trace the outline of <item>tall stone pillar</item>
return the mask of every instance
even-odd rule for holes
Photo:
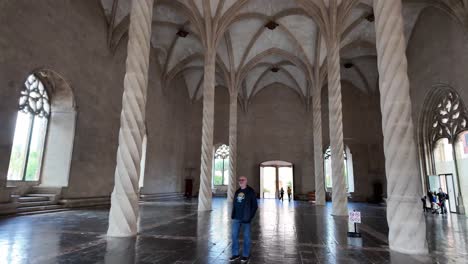
[[[384,147],[388,197],[387,202],[387,219],[389,227],[389,244],[391,250],[411,254],[424,254],[428,252],[427,248],[425,219],[422,211],[414,209],[420,206],[421,186],[418,169],[417,151],[413,123],[411,113],[411,105],[409,87],[409,80],[407,72],[406,43],[404,39],[403,28],[402,5],[401,0],[374,0],[374,10],[376,21],[377,46],[382,118],[382,124],[384,139]]]
[[[312,94],[313,124],[313,135],[314,153],[315,187],[315,191],[316,205],[325,205],[326,200],[325,197],[325,187],[323,171],[323,157],[322,134],[322,122],[321,99],[321,87],[314,87]]]
[[[329,40],[328,47],[327,65],[328,71],[328,87],[330,131],[330,139],[332,175],[332,214],[336,216],[344,216],[348,215],[347,206],[347,201],[346,184],[344,176],[343,136],[342,113],[341,81],[340,70],[339,37]]]
[[[128,46],[126,65],[126,72],[124,80],[124,90],[122,104],[121,121],[121,125],[119,133],[119,145],[117,153],[117,163],[115,173],[115,184],[111,199],[111,207],[109,217],[109,226],[107,235],[114,237],[126,237],[136,235],[137,231],[138,205],[138,179],[140,171],[140,164],[142,152],[142,143],[145,132],[145,118],[149,60],[153,4],[154,0],[133,0],[130,19]]]
[[[230,149],[229,160],[229,183],[227,197],[228,202],[232,202],[233,200],[237,185],[237,177],[236,173],[237,165],[237,127],[238,123],[237,118],[238,118],[237,114],[238,110],[237,95],[237,90],[231,92],[230,99],[230,105],[229,128],[229,145]]]
[[[212,173],[213,151],[213,140],[214,118],[214,106],[215,84],[215,66],[216,50],[213,48],[207,48],[205,53],[204,70],[203,104],[202,133],[201,160],[201,167],[200,184],[198,204],[198,211],[208,211],[212,209]]]

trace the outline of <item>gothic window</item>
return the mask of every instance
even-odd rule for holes
[[[344,176],[346,181],[346,185],[348,192],[354,192],[354,180],[352,164],[352,160],[348,158],[349,148],[345,146],[345,150],[343,151],[344,161]],[[324,167],[325,187],[329,190],[333,189],[332,188],[332,171],[331,150],[329,146],[325,151],[324,156]]]
[[[213,185],[217,186],[222,185],[226,185],[228,184],[229,172],[229,153],[230,151],[229,146],[222,144],[216,151],[214,157],[214,170]]]
[[[438,142],[437,141],[442,138],[447,138],[451,144],[455,140],[457,135],[461,132],[467,129],[467,119],[465,109],[457,93],[449,92],[444,96],[443,96],[433,111],[432,116],[432,128],[430,132],[432,143]]]
[[[38,181],[40,175],[44,144],[47,132],[47,125],[51,110],[49,96],[46,88],[39,78],[34,74],[30,74],[26,80],[20,95],[15,131],[13,142],[7,179],[15,181]]]

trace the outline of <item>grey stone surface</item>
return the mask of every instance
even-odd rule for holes
[[[213,211],[208,213],[197,213],[197,203],[192,201],[147,202],[140,206],[141,218],[139,225],[139,234],[136,238],[124,239],[108,238],[104,237],[107,226],[108,210],[104,208],[96,208],[18,217],[0,218],[0,235],[5,254],[0,254],[0,263],[107,263],[111,264],[146,263],[226,263],[231,254],[231,223],[228,212],[229,207],[225,199],[214,198]],[[251,263],[393,263],[397,264],[416,263],[466,263],[468,228],[467,218],[454,215],[440,215],[426,214],[426,220],[430,251],[429,257],[411,256],[391,252],[386,241],[387,227],[384,207],[353,203],[349,203],[349,208],[361,211],[363,224],[359,226],[362,238],[346,238],[346,219],[331,217],[331,203],[318,207],[306,202],[283,202],[267,199],[259,202],[259,209],[252,223],[252,240]]]
[[[374,193],[374,184],[381,184],[384,196],[386,193],[386,186],[385,169],[383,149],[383,137],[382,133],[380,108],[378,95],[364,93],[348,82],[342,82],[343,118],[343,125],[344,141],[345,145],[349,147],[353,157],[353,165],[355,181],[355,191],[352,195],[354,201],[372,201]],[[328,91],[324,87],[322,90],[323,133],[322,135],[324,152],[329,145],[329,127],[327,95]]]

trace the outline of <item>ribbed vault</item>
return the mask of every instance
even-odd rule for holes
[[[330,26],[327,19],[327,10],[331,0],[159,0],[154,4],[153,27],[151,44],[156,51],[157,61],[160,67],[163,89],[167,89],[169,83],[176,78],[184,78],[191,100],[199,100],[202,96],[204,53],[208,43],[205,25],[207,15],[218,25],[215,35],[217,53],[216,72],[216,85],[237,93],[244,106],[248,105],[251,98],[264,88],[276,83],[297,93],[306,106],[311,102],[312,89],[317,89],[315,82],[319,80],[322,86],[326,79],[325,59],[327,55],[326,40]],[[378,79],[375,42],[376,37],[372,7],[372,0],[338,1],[341,39],[342,80],[350,82],[356,87],[366,93],[376,93],[378,89]],[[428,6],[435,6],[450,14],[453,18],[463,24],[468,8],[465,1],[459,0],[406,0],[403,6],[403,16],[405,20],[405,36],[408,41],[421,11]],[[127,37],[131,0],[100,0],[109,23],[109,46],[113,49]]]

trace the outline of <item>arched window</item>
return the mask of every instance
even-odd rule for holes
[[[346,146],[343,152],[344,158],[344,175],[346,183],[346,187],[348,192],[354,192],[354,178],[352,161],[352,157],[349,148]],[[324,168],[325,186],[328,190],[332,190],[332,173],[331,162],[332,164],[331,157],[331,150],[329,146],[325,151],[324,158]]]
[[[216,151],[214,157],[214,162],[213,185],[216,186],[224,185],[228,185],[229,177],[229,150],[230,152],[229,146],[222,144]]]
[[[49,95],[46,88],[41,81],[35,74],[31,74],[27,78],[19,98],[19,107],[16,124],[15,131],[8,172],[7,179],[13,181],[39,181],[41,169],[44,145],[47,132],[48,121],[51,109],[50,104]]]
[[[428,179],[428,190],[438,192],[439,188],[449,194],[449,198],[448,209],[452,212],[457,212],[461,213],[464,211],[462,198],[467,196],[468,190],[468,180],[465,176],[468,171],[468,160],[466,159],[468,152],[466,137],[468,128],[467,125],[468,117],[466,109],[460,97],[453,89],[446,87],[442,87],[435,90],[429,99],[424,120],[424,145],[428,150],[426,159],[430,164],[427,174],[432,175]]]
[[[437,141],[442,138],[447,138],[451,144],[455,140],[457,135],[461,132],[467,129],[467,119],[465,110],[463,105],[457,93],[449,91],[440,100],[435,108],[432,113],[432,120],[431,139],[433,143]]]

